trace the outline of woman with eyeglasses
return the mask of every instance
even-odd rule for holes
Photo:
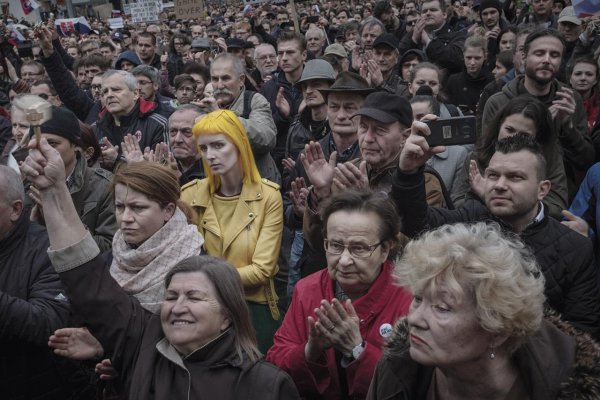
[[[235,266],[241,278],[253,325],[256,330],[259,350],[264,353],[272,345],[273,335],[279,326],[280,317],[273,279],[278,270],[277,262],[282,238],[283,218],[283,204],[278,185],[260,177],[245,127],[235,113],[229,110],[217,110],[202,117],[193,127],[192,131],[202,155],[203,165],[207,178],[190,182],[182,188],[181,199],[193,209],[191,219],[205,239],[204,248],[209,255],[222,258]]]
[[[191,39],[188,35],[182,34],[174,34],[170,41],[168,48],[169,48],[167,66],[169,81],[170,85],[175,86],[173,81],[175,77],[183,73],[185,57],[191,46]]]
[[[381,355],[383,342],[391,333],[394,322],[400,317],[406,315],[412,298],[406,290],[394,284],[392,276],[394,258],[398,249],[400,224],[399,218],[394,207],[385,194],[365,192],[346,192],[334,196],[323,210],[324,242],[328,267],[300,280],[295,287],[291,305],[281,326],[274,338],[274,344],[267,354],[267,359],[290,374],[303,398],[321,398],[331,400],[365,397],[377,362]]]

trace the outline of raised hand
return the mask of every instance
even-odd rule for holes
[[[285,97],[284,94],[284,88],[280,87],[277,94],[276,99],[276,106],[282,116],[286,118],[290,116],[291,110],[289,103]]]
[[[471,160],[469,166],[469,181],[472,192],[482,199],[484,198],[485,190],[485,178],[481,174],[478,167],[476,160]]]
[[[121,145],[122,149],[122,153],[125,158],[127,162],[134,162],[143,161],[144,159],[142,151],[139,146],[139,143],[134,135],[129,134],[124,137],[123,143],[122,141]]]
[[[310,143],[305,145],[304,153],[302,153],[300,157],[307,175],[314,188],[314,192],[318,199],[324,198],[330,195],[334,176],[337,157],[337,152],[332,152],[329,161],[326,160],[320,144],[311,141]]]
[[[573,89],[567,87],[563,87],[556,92],[556,99],[552,101],[552,105],[548,108],[551,114],[553,119],[558,118],[560,123],[563,124],[569,122],[570,117],[574,114],[576,107],[576,102],[574,96]]]
[[[54,349],[54,353],[60,356],[78,360],[86,360],[99,358],[104,355],[104,349],[96,338],[84,327],[79,328],[65,328],[56,330],[53,335],[49,338],[48,346]]]
[[[298,217],[302,217],[304,214],[307,198],[309,192],[304,179],[305,178],[299,177],[290,183],[292,189],[289,193],[289,197],[292,202],[294,212]]]
[[[435,154],[443,152],[445,149],[444,145],[431,148],[424,137],[431,133],[427,124],[422,120],[432,120],[438,117],[429,113],[420,121],[415,120],[411,127],[411,134],[407,139],[400,155],[399,162],[399,169],[405,173],[414,173],[419,168],[426,163],[428,159]]]
[[[102,155],[100,161],[102,167],[111,170],[115,163],[118,157],[119,147],[118,145],[114,146],[113,147],[112,143],[105,137],[101,139],[100,144]]]
[[[362,191],[369,189],[369,185],[368,176],[366,168],[366,161],[361,161],[358,167],[351,162],[339,164],[335,167],[335,174],[332,188],[334,192],[342,192],[351,189]]]
[[[567,219],[560,222],[564,225],[586,237],[588,237],[589,233],[589,226],[585,220],[573,214],[567,210],[563,210],[562,215]]]
[[[337,299],[333,299],[331,303],[326,300],[321,300],[321,307],[315,311],[318,321],[317,329],[321,335],[323,335],[331,345],[345,355],[351,354],[354,347],[362,343],[363,340],[360,333],[359,323],[359,319],[349,299],[343,304]]]
[[[42,137],[39,146],[35,138],[30,140],[28,145],[29,149],[29,154],[25,161],[21,164],[20,168],[22,173],[40,193],[53,187],[58,183],[65,182],[66,176],[64,163],[58,151],[48,144],[46,139]]]

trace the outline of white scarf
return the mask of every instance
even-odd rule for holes
[[[202,245],[204,241],[202,236],[195,225],[188,224],[185,214],[177,207],[173,217],[153,235],[136,248],[131,248],[124,240],[121,230],[117,231],[113,239],[113,259],[110,269],[111,275],[127,293],[136,297],[144,308],[155,313],[159,311],[164,298],[164,278],[171,268],[186,258],[200,254]]]

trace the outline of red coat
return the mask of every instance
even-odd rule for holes
[[[326,269],[300,280],[295,287],[292,302],[281,326],[274,336],[274,346],[268,351],[267,359],[290,374],[303,397],[333,400],[340,398],[339,379],[333,347],[328,349],[322,363],[310,363],[305,360],[304,350],[309,334],[308,316],[315,318],[314,309],[319,307],[322,299],[332,300],[335,296],[334,285]],[[366,346],[360,358],[352,363],[346,368],[349,394],[358,398],[365,398],[378,360],[382,353],[383,340],[391,334],[394,323],[398,318],[407,314],[412,297],[406,290],[394,285],[392,275],[393,265],[389,262],[385,262],[381,273],[364,296],[352,303],[360,320],[360,331]]]

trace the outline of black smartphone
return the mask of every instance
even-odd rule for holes
[[[24,42],[17,44],[17,48],[19,57],[24,58],[26,57],[33,58],[33,53],[32,49],[33,47],[33,43],[29,40],[25,41],[22,41]]]
[[[474,144],[476,141],[476,120],[475,116],[465,116],[461,117],[455,117],[444,119],[439,119],[426,122],[430,129],[431,134],[425,137],[430,147],[439,146]]]
[[[25,161],[29,153],[29,149],[25,146],[26,147],[21,147],[11,153],[15,159],[18,163]]]
[[[319,16],[309,16],[307,19],[307,23],[318,23],[319,21]]]

